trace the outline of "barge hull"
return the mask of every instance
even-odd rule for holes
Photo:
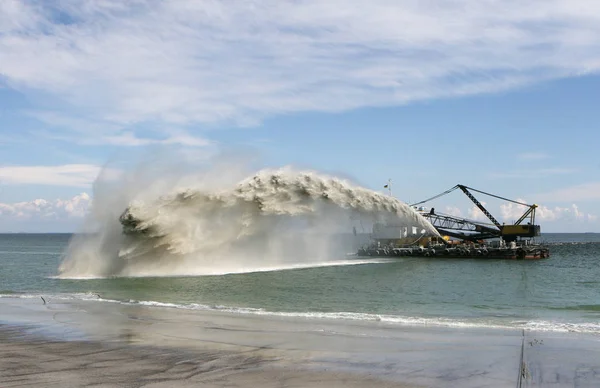
[[[385,258],[402,257],[422,257],[444,259],[469,259],[492,260],[497,259],[508,260],[538,260],[550,257],[549,249],[545,247],[532,247],[525,249],[521,248],[513,249],[480,249],[472,251],[462,250],[453,250],[444,249],[440,250],[421,248],[395,248],[391,249],[371,248],[362,249],[358,251],[357,255],[361,257]]]

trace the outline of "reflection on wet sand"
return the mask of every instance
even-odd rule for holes
[[[405,387],[464,387],[545,386],[551,379],[553,386],[600,386],[600,345],[597,336],[566,333],[527,332],[520,330],[408,327],[383,323],[259,316],[209,311],[191,311],[90,301],[50,301],[45,305],[38,300],[0,298],[3,324],[0,328],[0,386],[19,384],[50,386],[177,386],[354,387],[370,386]]]

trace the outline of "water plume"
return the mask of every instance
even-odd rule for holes
[[[347,181],[312,171],[298,171],[292,168],[264,169],[249,175],[238,162],[224,162],[220,160],[191,175],[179,176],[152,168],[152,175],[139,170],[134,174],[109,185],[97,183],[89,223],[99,227],[97,231],[74,238],[59,269],[60,277],[156,276],[219,274],[281,268],[291,268],[341,259],[353,248],[338,237],[343,233],[349,234],[358,223],[369,225],[377,221],[418,227],[433,235],[438,234],[428,222],[411,208],[397,199],[352,184]]]

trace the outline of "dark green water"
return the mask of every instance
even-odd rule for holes
[[[383,260],[373,263],[200,277],[124,278],[82,280],[68,280],[54,278],[71,235],[0,234],[0,296],[5,297],[30,297],[99,299],[154,305],[169,305],[175,308],[224,309],[240,313],[294,315],[311,318],[338,318],[376,320],[406,324],[427,325],[520,327],[560,331],[566,330],[600,333],[600,234],[546,234],[543,239],[551,245],[551,259],[539,261],[520,261],[408,258]]]

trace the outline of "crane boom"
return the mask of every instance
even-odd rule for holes
[[[466,186],[459,184],[458,187],[459,188],[466,194],[471,200],[492,222],[495,225],[500,229],[502,229],[502,226],[493,216],[470,192]]]
[[[458,188],[481,210],[492,223],[486,226],[480,222],[441,214],[435,214],[433,210],[429,213],[421,213],[424,217],[428,219],[439,232],[446,235],[467,240],[484,239],[497,237],[501,237],[506,241],[513,241],[520,237],[530,238],[540,235],[540,226],[535,224],[535,212],[537,205],[530,205],[496,195],[488,193],[460,184],[440,194],[420,202],[410,205],[416,208],[416,206],[448,194]],[[527,207],[525,213],[512,225],[501,224],[470,191],[473,191],[499,199]],[[530,221],[525,225],[521,224],[526,218]]]

